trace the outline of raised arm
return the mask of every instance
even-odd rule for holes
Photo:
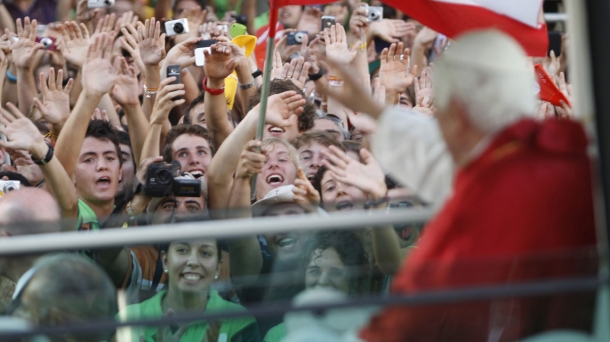
[[[141,163],[147,158],[151,158],[159,155],[161,147],[161,134],[163,129],[163,125],[167,123],[169,114],[173,107],[183,104],[186,101],[180,97],[184,95],[184,84],[169,84],[177,79],[174,77],[170,77],[163,80],[160,84],[160,89],[159,89],[151,118],[150,125],[145,141],[140,159]],[[174,98],[179,98],[175,100]]]
[[[63,70],[59,70],[55,78],[55,68],[49,68],[48,84],[43,72],[39,74],[39,80],[41,91],[43,98],[43,103],[37,98],[33,99],[34,103],[44,119],[51,125],[51,139],[55,142],[70,114],[69,94],[74,81],[70,79],[65,87],[63,87]]]
[[[83,90],[71,114],[65,124],[63,130],[71,134],[61,134],[57,139],[55,153],[58,159],[62,164],[69,175],[73,174],[77,159],[83,142],[85,138],[86,131],[93,112],[103,95],[109,92],[113,87],[117,77],[118,66],[120,62],[120,58],[115,58],[113,66],[112,59],[112,37],[104,32],[95,36],[89,47],[82,73],[83,73],[82,82]]]
[[[166,55],[165,46],[165,33],[161,34],[160,23],[153,18],[144,22],[144,24],[138,24],[137,33],[138,49],[145,67],[143,71],[145,85],[148,90],[144,92],[143,107],[144,114],[148,120],[151,116],[152,110],[156,97],[156,93],[161,80],[160,76],[161,64]]]
[[[253,108],[219,148],[208,169],[209,205],[211,209],[225,209],[228,203],[229,194],[233,180],[233,175],[235,171],[244,145],[250,140],[254,138],[259,115],[260,104]],[[289,119],[291,115],[298,115],[302,113],[305,100],[294,91],[288,91],[283,93],[270,96],[268,102],[266,118],[266,123],[271,124],[277,127],[285,127],[290,124]]]
[[[36,52],[43,46],[39,43],[36,43],[37,21],[35,20],[30,21],[29,17],[26,17],[22,23],[21,19],[16,19],[17,35],[18,40],[12,45],[12,51],[13,63],[16,69],[18,105],[21,112],[28,113],[32,104],[32,100],[37,94],[33,71]]]
[[[0,133],[6,134],[8,141],[6,142],[0,141],[0,147],[27,151],[32,155],[32,159],[38,161],[45,159],[48,153],[50,148],[45,141],[42,135],[31,120],[27,119],[12,103],[7,104],[8,110],[0,108],[0,121],[5,127],[0,128]],[[40,166],[47,184],[47,188],[56,199],[61,209],[62,218],[73,218],[77,217],[78,207],[78,197],[74,186],[70,178],[56,157],[49,159],[51,160]]]
[[[140,105],[138,97],[139,91],[139,85],[134,67],[129,67],[125,59],[122,59],[120,65],[120,72],[112,89],[111,94],[112,98],[122,107],[125,113],[128,123],[131,146],[135,161],[141,160],[141,156],[148,129],[148,121],[145,116]]]
[[[243,148],[237,168],[233,185],[231,191],[229,202],[229,208],[232,209],[229,213],[230,218],[244,218],[251,217],[250,203],[251,189],[251,180],[253,175],[261,173],[265,162],[265,151],[256,152],[256,149],[261,146],[261,141],[251,140]],[[235,284],[244,285],[252,284],[256,279],[262,267],[262,256],[258,239],[255,235],[231,240],[229,244],[231,278]]]
[[[324,164],[334,176],[337,181],[357,187],[367,195],[367,199],[374,202],[381,202],[387,195],[387,188],[385,184],[385,176],[381,168],[370,152],[365,149],[361,149],[360,154],[362,163],[350,157],[344,152],[334,146],[330,146],[328,151],[321,152],[329,159],[323,161]],[[392,225],[372,228],[372,236],[373,252],[376,263],[382,271],[387,274],[394,274],[400,265],[402,258],[398,237]],[[380,209],[387,208],[387,201],[377,206],[373,209]]]
[[[233,44],[225,42],[221,42],[211,46],[211,53],[205,52],[205,59],[204,70],[207,77],[207,87],[214,89],[224,88],[224,84],[225,78],[231,74],[239,63],[248,62],[240,48]],[[219,147],[234,129],[227,119],[227,115],[228,109],[224,92],[215,96],[208,91],[205,96],[204,106],[205,110],[204,114],[208,129],[214,142],[215,146]]]

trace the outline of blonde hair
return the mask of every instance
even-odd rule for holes
[[[281,145],[286,148],[291,159],[294,163],[297,168],[301,167],[300,166],[300,160],[298,152],[295,147],[288,142],[284,140],[276,138],[267,138],[263,139],[261,148],[270,151],[274,150],[277,145]]]

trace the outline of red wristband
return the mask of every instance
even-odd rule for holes
[[[203,79],[202,83],[204,91],[212,95],[220,95],[224,94],[225,87],[223,86],[222,88],[216,89],[207,87],[207,82],[208,78],[207,76]]]

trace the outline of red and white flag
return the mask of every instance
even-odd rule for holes
[[[502,31],[511,36],[520,43],[526,52],[531,56],[546,56],[548,48],[548,35],[546,26],[542,18],[542,0],[381,0],[386,4],[398,9],[432,29],[449,37],[453,38],[467,31],[475,29],[494,28]]]

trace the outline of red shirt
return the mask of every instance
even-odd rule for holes
[[[587,138],[580,124],[564,120],[547,120],[541,123],[530,120],[522,120],[499,133],[482,156],[459,171],[454,184],[454,194],[435,218],[425,228],[418,248],[412,253],[392,284],[392,292],[409,293],[474,286],[500,285],[597,274],[590,162],[586,153]],[[391,307],[375,318],[360,334],[366,341],[498,341],[513,340],[551,329],[590,329],[594,296],[590,293],[519,299],[503,299],[412,307]]]

